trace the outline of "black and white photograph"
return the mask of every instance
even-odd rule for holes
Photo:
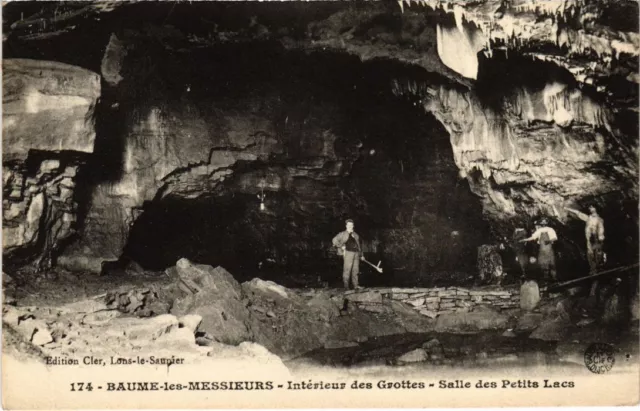
[[[640,401],[639,43],[639,0],[103,1],[10,1],[2,3],[2,404],[5,409],[394,408],[637,406]]]

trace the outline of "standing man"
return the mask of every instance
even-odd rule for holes
[[[591,205],[589,208],[590,215],[587,215],[575,209],[567,208],[567,211],[574,214],[581,220],[586,222],[585,229],[585,233],[587,248],[587,257],[591,275],[596,273],[600,267],[605,261],[605,255],[603,250],[604,238],[604,222],[597,212],[595,206]],[[599,282],[596,278],[591,285],[590,296],[595,298],[595,306],[599,308],[600,304]]]
[[[587,257],[590,268],[590,273],[593,275],[604,262],[604,258],[603,245],[605,237],[604,234],[604,222],[597,212],[596,208],[592,204],[589,208],[590,215],[587,215],[575,209],[567,208],[567,210],[575,215],[581,220],[586,222],[585,233],[587,248]]]
[[[344,262],[343,267],[343,282],[345,289],[349,289],[350,280],[352,282],[355,289],[361,288],[358,283],[359,265],[359,260],[364,259],[358,234],[354,232],[354,224],[353,220],[349,219],[345,221],[346,225],[346,230],[339,233],[332,239],[333,245],[338,248],[338,255],[343,255]]]
[[[556,282],[557,278],[555,255],[553,248],[553,244],[558,238],[554,228],[548,227],[548,223],[546,219],[543,219],[535,224],[535,232],[529,237],[519,241],[522,242],[537,240],[539,245],[538,259],[537,261],[543,276]]]

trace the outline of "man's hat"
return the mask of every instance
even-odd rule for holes
[[[351,219],[347,219],[346,221],[345,219],[345,224],[352,223],[353,223],[355,222]]]

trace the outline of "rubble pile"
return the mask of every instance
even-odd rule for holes
[[[553,343],[566,340],[587,341],[606,323],[587,316],[581,304],[570,297],[557,296],[520,309],[519,290],[490,287],[467,289],[458,287],[438,288],[385,288],[348,291],[337,289],[289,289],[273,282],[256,278],[240,285],[225,268],[194,264],[185,258],[166,271],[173,281],[166,286],[128,287],[122,286],[102,294],[63,305],[41,306],[19,306],[15,299],[5,298],[3,308],[4,338],[9,351],[19,349],[16,355],[49,358],[92,354],[118,360],[128,353],[171,356],[178,352],[188,362],[196,363],[204,357],[265,359],[276,356],[285,361],[323,350],[355,349],[379,338],[406,335],[458,334],[463,335],[487,333],[499,335],[504,339],[526,339]],[[428,361],[440,364],[446,356],[442,345],[431,339],[421,346],[416,346],[393,363],[399,365]]]

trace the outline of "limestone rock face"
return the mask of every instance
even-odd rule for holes
[[[436,84],[409,79],[399,79],[391,85],[398,96],[414,96],[410,101],[436,116],[450,133],[454,157],[461,176],[467,178],[473,192],[482,197],[485,213],[497,229],[507,221],[546,215],[563,224],[567,222],[565,206],[591,200],[603,208],[617,196],[637,199],[637,131],[625,132],[619,112],[635,111],[636,101],[618,95],[610,78],[622,76],[626,88],[635,89],[640,38],[635,25],[607,15],[638,15],[637,2],[575,1],[566,2],[485,0],[470,2],[421,0],[416,2],[401,2],[397,13],[373,6],[366,11],[344,10],[309,26],[314,46],[336,48],[359,56],[363,60],[381,56],[411,63],[448,79]],[[545,85],[534,87],[514,84],[496,108],[486,104],[475,80],[482,65],[505,64],[517,56],[527,58],[530,64],[537,62],[552,63],[539,70],[562,67],[571,79],[567,83],[550,79]],[[630,123],[637,123],[637,114],[630,114]],[[423,25],[426,20],[432,22],[428,28]]]
[[[626,68],[629,81],[638,82],[638,75],[625,60],[625,56],[638,56],[640,37],[635,29],[620,21],[614,22],[605,16],[609,13],[623,15],[627,12],[637,16],[637,3],[629,2],[586,1],[582,0],[564,2],[517,0],[506,3],[499,0],[487,0],[469,3],[456,2],[452,0],[443,2],[450,15],[455,15],[457,29],[448,36],[460,36],[451,43],[477,51],[483,50],[488,57],[498,49],[513,49],[525,52],[537,59],[553,62],[566,68],[575,75],[578,81],[591,84],[611,74],[615,65]],[[446,54],[442,60],[458,72],[457,60],[448,61]],[[586,64],[580,56],[592,56],[591,63]],[[436,9],[437,2],[428,0],[423,2]],[[474,67],[472,60],[463,67]],[[558,50],[557,54],[540,50]],[[473,73],[460,73],[468,77]],[[468,59],[472,59],[471,53],[467,53]],[[471,31],[468,26],[477,29]],[[611,60],[618,60],[613,65]]]
[[[295,204],[299,212],[310,213],[330,207],[340,194],[337,188],[327,188],[323,182],[348,172],[349,158],[335,153],[334,146],[337,135],[316,125],[303,125],[303,131],[287,143],[279,137],[270,107],[279,105],[279,96],[269,95],[262,99],[245,99],[237,103],[241,108],[216,104],[213,99],[204,103],[186,97],[180,108],[165,102],[154,105],[142,104],[123,115],[126,126],[122,139],[124,144],[121,168],[113,181],[100,182],[92,189],[89,209],[83,223],[82,237],[67,248],[58,260],[58,264],[68,269],[100,272],[102,261],[116,260],[121,256],[132,226],[143,211],[143,203],[170,198],[196,199],[228,189],[255,198],[256,191],[262,188],[270,193],[286,192],[300,199]],[[270,159],[276,159],[281,164],[258,171],[245,170],[240,174],[236,170],[252,163],[263,164]],[[285,143],[300,145],[298,150],[285,154]],[[124,88],[132,85],[123,80],[117,87]],[[268,194],[270,200],[276,195]]]
[[[278,104],[283,96],[272,91],[223,103],[217,96],[183,80],[191,74],[176,76],[183,61],[167,59],[167,50],[189,50],[268,39],[289,51],[338,50],[367,61],[382,58],[408,64],[409,78],[398,78],[387,86],[396,96],[434,116],[448,132],[456,168],[482,202],[485,215],[499,235],[506,235],[508,226],[545,214],[560,226],[569,223],[565,207],[580,207],[590,202],[606,208],[619,227],[637,223],[637,210],[620,203],[637,201],[637,132],[630,124],[637,124],[637,59],[640,43],[635,21],[610,16],[637,15],[638,2],[486,0],[472,2],[423,0],[394,4],[345,5],[318,14],[303,8],[295,11],[299,17],[295,31],[258,24],[202,37],[188,34],[189,28],[174,29],[154,27],[168,41],[159,46],[139,32],[124,31],[103,39],[106,50],[101,59],[92,63],[105,79],[115,122],[122,125],[121,135],[109,136],[122,145],[112,176],[98,181],[93,189],[80,240],[70,246],[58,261],[65,267],[99,272],[102,261],[119,258],[145,202],[170,198],[193,199],[217,195],[226,190],[255,197],[257,187],[290,195],[299,215],[346,215],[336,204],[341,193],[325,184],[349,173],[359,143],[349,140],[347,154],[336,149],[342,142],[330,125],[306,120],[322,118],[316,112],[306,117],[281,115],[289,109]],[[91,152],[94,136],[92,115],[96,96],[100,93],[98,75],[69,65],[31,60],[5,60],[4,159],[24,159],[29,149]],[[542,84],[511,84],[496,101],[486,101],[496,90],[482,90],[486,67],[508,66],[517,57],[521,67],[538,63],[541,73],[552,67],[564,75],[562,81],[551,76]],[[33,228],[8,226],[9,244],[28,244]],[[39,199],[32,203],[30,199],[20,206],[5,206],[10,216],[38,213]],[[15,22],[9,37],[28,42],[31,34],[25,22]],[[156,59],[163,75],[136,65],[143,55]],[[42,30],[53,39],[68,21]],[[108,13],[112,9],[97,9],[91,12]]]
[[[36,172],[27,169],[24,163],[16,161],[3,165],[3,253],[9,263],[34,263],[36,269],[44,269],[50,267],[53,253],[60,248],[61,243],[75,233],[78,203],[74,193],[76,189],[77,173],[83,162],[81,158],[60,157],[52,152],[52,158],[42,159]],[[17,254],[26,249],[36,250],[25,257],[15,258]]]
[[[610,123],[611,115],[607,109],[576,90],[559,84],[550,85],[541,92],[532,93],[523,88],[504,101],[504,109],[501,114],[481,105],[476,93],[443,86],[431,86],[414,82],[399,82],[393,84],[397,95],[412,95],[419,99],[427,111],[433,113],[450,132],[455,161],[463,176],[467,176],[473,191],[482,196],[485,213],[495,219],[507,219],[514,216],[546,214],[566,222],[567,214],[564,206],[587,196],[591,197],[608,193],[621,188],[604,173],[594,169],[593,165],[606,163],[625,180],[631,181],[630,176],[636,174],[637,163],[624,161],[624,166],[617,165],[621,158],[615,156],[618,149],[633,152],[634,142],[629,139],[626,146],[611,150],[607,140],[619,141]],[[596,129],[612,131],[605,135]]]
[[[3,59],[3,251],[8,263],[35,263],[37,270],[51,266],[52,255],[60,246],[62,242],[76,232],[77,209],[78,205],[75,194],[79,169],[93,150],[95,134],[93,114],[96,101],[100,94],[99,77],[90,71],[62,63],[22,59]],[[16,259],[17,254],[28,249],[33,251]]]
[[[67,150],[89,153],[93,152],[95,136],[93,113],[96,101],[100,94],[100,79],[97,74],[81,68],[57,62],[22,59],[3,59],[3,162],[10,160],[25,160],[30,150],[56,151]]]
[[[126,49],[122,43],[115,34],[112,34],[110,38],[101,63],[101,72],[104,79],[111,85],[117,85],[123,78],[120,73],[123,61],[126,55]]]

